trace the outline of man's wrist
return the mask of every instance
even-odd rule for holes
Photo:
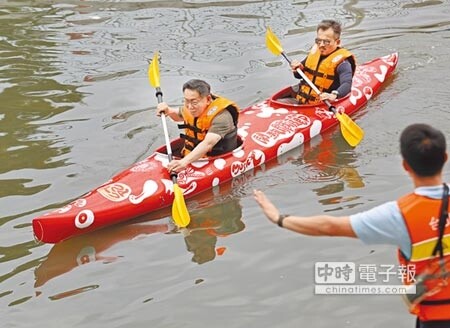
[[[291,216],[288,214],[280,214],[276,222],[278,223],[276,224],[280,227],[283,227],[283,222],[286,217]]]

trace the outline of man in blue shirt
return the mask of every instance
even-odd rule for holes
[[[438,240],[437,221],[444,188],[442,176],[442,170],[447,158],[445,137],[442,132],[424,124],[414,124],[407,127],[402,133],[400,140],[403,167],[410,176],[415,188],[413,193],[398,200],[385,203],[370,210],[349,216],[337,217],[326,215],[321,215],[306,217],[280,214],[274,204],[259,190],[254,190],[254,197],[266,216],[273,222],[280,226],[302,234],[314,236],[338,236],[358,238],[368,244],[389,244],[396,245],[400,252],[399,257],[408,263],[414,263],[423,269],[435,256],[435,252],[431,253],[425,258],[416,258],[415,250],[422,249],[425,242]],[[450,283],[438,294],[442,296],[438,301],[425,299],[426,305],[419,303],[419,309],[414,312],[418,317],[417,327],[425,328],[438,327],[450,327]],[[450,245],[443,243],[443,251],[441,255],[449,264],[450,252]],[[450,233],[450,221],[448,214],[444,212],[446,223],[443,235],[447,237]],[[432,228],[432,222],[437,223]]]

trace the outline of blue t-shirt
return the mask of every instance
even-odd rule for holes
[[[402,215],[399,209],[397,201],[390,201],[367,211],[355,214],[350,216],[350,222],[353,230],[359,239],[368,244],[390,244],[395,245],[400,248],[405,257],[409,259],[411,255],[411,241]],[[442,185],[427,187],[419,187],[414,190],[415,194],[431,198],[438,199],[442,198],[443,189]]]

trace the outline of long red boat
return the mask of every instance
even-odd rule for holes
[[[238,134],[242,143],[237,149],[224,155],[202,159],[193,163],[178,175],[178,184],[183,191],[185,198],[189,198],[223,183],[278,157],[338,124],[338,120],[325,104],[317,105],[294,105],[281,102],[279,98],[287,91],[287,87],[266,100],[246,108],[240,113]],[[173,183],[167,171],[168,158],[165,145],[157,149],[153,154],[118,174],[102,185],[63,207],[33,219],[33,230],[37,240],[48,243],[56,243],[71,237],[134,218],[172,205],[174,197],[173,190]],[[364,106],[378,90],[397,66],[398,54],[393,53],[358,66],[354,76],[351,93],[333,103],[338,112],[351,115]],[[182,142],[181,138],[171,141],[172,149],[178,149]]]

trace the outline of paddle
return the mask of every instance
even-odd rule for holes
[[[362,139],[364,135],[364,131],[345,113],[340,113],[336,110],[335,106],[331,105],[328,100],[324,100],[324,102],[327,106],[329,110],[333,112],[340,123],[341,132],[345,140],[354,148]],[[278,56],[282,55],[290,65],[291,61],[284,52],[281,46],[281,44],[277,37],[272,31],[269,26],[266,32],[266,45],[270,52]],[[297,72],[318,95],[322,92],[313,84],[303,72],[303,71],[297,68]]]
[[[170,176],[171,176],[173,182],[174,200],[172,207],[172,216],[174,221],[177,226],[181,227],[185,227],[189,224],[190,220],[190,216],[186,206],[183,193],[181,189],[177,183],[177,174],[171,172]],[[156,96],[159,104],[162,102],[162,92],[160,86],[160,78],[158,61],[159,54],[156,52],[149,66],[148,73],[150,83],[156,90]],[[169,139],[165,114],[161,113],[161,117],[169,162],[173,159],[172,155],[172,151]]]

